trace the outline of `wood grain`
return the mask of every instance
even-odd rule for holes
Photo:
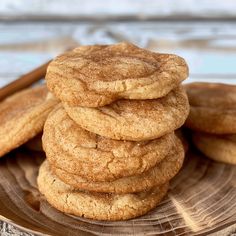
[[[0,219],[12,224],[27,232],[39,235],[100,235],[104,234],[109,235],[141,235],[145,234],[185,235],[189,234],[194,235],[224,232],[225,235],[235,229],[236,217],[236,166],[227,165],[214,162],[206,158],[196,151],[188,155],[186,162],[182,170],[172,182],[168,195],[155,210],[142,217],[124,222],[107,222],[95,221],[68,215],[64,215],[49,205],[39,193],[37,189],[36,179],[39,165],[45,158],[43,153],[31,152],[22,149],[18,149],[11,153],[0,161]]]

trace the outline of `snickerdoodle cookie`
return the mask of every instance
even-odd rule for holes
[[[58,168],[64,169],[73,174],[79,173],[82,176],[92,181],[110,181],[122,177],[134,175],[142,173],[154,166],[164,158],[175,144],[176,138],[173,132],[158,139],[138,142],[114,140],[100,136],[85,130],[75,123],[67,114],[63,107],[57,107],[49,116],[44,126],[43,143],[44,149],[47,155],[48,161]]]
[[[80,176],[80,171],[76,174],[72,174],[68,172],[66,168],[55,168],[52,163],[52,171],[64,182],[68,184],[77,188],[89,191],[99,192],[116,193],[129,193],[146,191],[154,187],[154,186],[161,185],[173,178],[179,171],[182,166],[184,158],[184,149],[181,141],[177,137],[176,143],[165,159],[152,168],[145,172],[139,175],[135,175],[127,177],[120,178],[113,181],[105,182],[92,182],[85,179]]]
[[[38,86],[40,87],[31,88],[24,90],[13,95],[4,100],[0,104],[0,157],[12,150],[25,143],[32,138],[41,132],[46,119],[49,113],[53,108],[57,102],[57,100],[53,98],[47,98],[48,91],[45,86]]]
[[[168,189],[168,183],[166,183],[161,186],[156,187],[147,192],[143,192],[132,194],[124,194],[94,193],[90,193],[85,191],[81,191],[70,186],[64,183],[55,176],[51,171],[48,163],[46,160],[39,169],[38,184],[39,190],[50,204],[62,212],[75,215],[98,220],[125,220],[142,215],[157,206],[157,205],[166,194]]]
[[[99,107],[109,104],[119,99],[153,99],[163,97],[180,84],[180,82],[188,77],[188,68],[184,59],[176,55],[169,54],[155,53],[138,47],[132,44],[123,42],[118,44],[108,45],[81,46],[69,52],[67,52],[59,56],[51,62],[48,68],[46,76],[47,85],[49,89],[56,97],[72,106]]]
[[[76,106],[74,107],[64,103],[64,106],[69,116],[78,124],[83,128],[89,131],[112,139],[138,141],[155,139],[169,133],[183,125],[189,113],[189,105],[187,95],[183,88],[180,86],[164,97],[158,99],[148,100],[119,100],[109,105],[103,107],[95,108],[80,107]]]
[[[193,133],[193,141],[196,147],[203,153],[210,158],[216,161],[232,164],[236,164],[236,135],[215,135],[203,133]]]
[[[236,134],[236,86],[232,85],[212,83],[192,83],[185,86],[189,99],[190,105],[191,105],[189,117],[186,121],[186,126],[191,129],[198,131],[216,134]]]

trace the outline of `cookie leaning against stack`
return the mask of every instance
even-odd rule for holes
[[[12,150],[20,146],[36,136],[42,132],[45,121],[48,115],[52,110],[58,102],[55,98],[48,96],[48,91],[45,85],[44,85],[33,88],[29,88],[22,91],[16,93],[7,98],[0,103],[0,157],[1,157]]]
[[[232,85],[213,83],[194,83],[185,85],[191,107],[190,110],[190,114],[185,125],[189,128],[193,130],[193,142],[197,148],[207,156],[214,160],[231,164],[236,164],[236,86]]]
[[[58,57],[49,65],[46,78],[48,88],[62,103],[49,116],[44,126],[43,141],[43,147],[46,153],[47,159],[40,168],[38,179],[39,190],[53,206],[64,212],[99,220],[123,220],[140,216],[155,207],[167,193],[169,181],[177,174],[181,167],[184,159],[184,148],[179,138],[175,135],[174,131],[183,125],[188,115],[189,107],[187,96],[180,84],[188,75],[188,69],[184,60],[176,55],[154,53],[137,47],[127,42],[108,46],[84,46],[77,48]]]

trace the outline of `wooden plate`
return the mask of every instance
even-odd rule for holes
[[[36,183],[36,179],[39,165],[45,158],[43,153],[29,152],[22,149],[19,149],[0,160],[0,219],[14,225],[23,230],[39,235],[103,235],[136,235],[153,234],[158,235],[162,234],[169,235],[204,235],[217,232],[221,235],[225,235],[236,228],[236,167],[218,163],[211,161],[197,152],[189,154],[183,169],[173,181],[172,181],[168,195],[156,209],[144,216],[136,219],[122,222],[112,222],[94,221],[69,215],[64,215],[49,205],[38,192]]]

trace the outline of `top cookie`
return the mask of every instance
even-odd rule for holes
[[[4,100],[0,104],[0,157],[12,150],[23,144],[41,132],[42,132],[43,126],[48,114],[53,108],[57,102],[57,99],[47,97],[48,91],[45,86],[39,86],[41,87],[30,88],[17,93]]]
[[[80,46],[72,51],[64,53],[51,62],[48,68],[46,78],[48,89],[57,97],[64,102],[74,106],[97,107],[109,104],[119,99],[153,99],[162,97],[169,93],[174,88],[178,86],[181,81],[187,78],[188,74],[188,68],[183,58],[170,54],[155,53],[138,47],[132,44],[123,42],[118,44],[110,45]]]
[[[232,134],[236,133],[236,86],[232,85],[223,84],[215,83],[193,83],[185,85],[191,107],[189,116],[186,122],[186,126],[194,130],[216,134]]]

